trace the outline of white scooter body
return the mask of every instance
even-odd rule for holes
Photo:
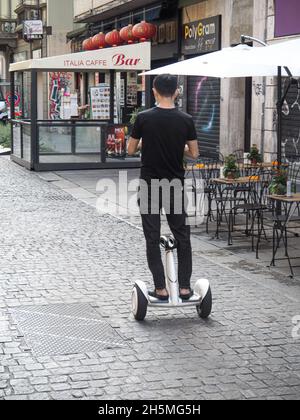
[[[209,281],[206,279],[201,279],[196,282],[194,289],[194,295],[188,300],[182,300],[179,295],[179,285],[177,277],[175,264],[174,251],[176,248],[176,241],[171,235],[170,237],[161,237],[161,245],[165,250],[166,254],[165,269],[166,285],[169,295],[169,301],[163,301],[150,296],[146,284],[142,281],[137,281],[134,288],[132,296],[132,310],[135,317],[138,321],[144,320],[146,316],[148,306],[153,306],[165,308],[179,307],[196,306],[198,314],[202,318],[208,318],[211,312],[212,306],[212,296]]]

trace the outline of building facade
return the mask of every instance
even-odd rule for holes
[[[218,158],[219,151],[224,155],[240,149],[249,149],[250,145],[251,129],[249,122],[249,109],[251,112],[251,91],[249,91],[249,80],[241,79],[221,79],[202,77],[190,77],[186,79],[185,90],[186,105],[185,110],[193,116],[196,125],[202,156]],[[253,0],[241,0],[237,1],[231,0],[211,0],[201,1],[179,0],[179,7],[181,14],[181,59],[190,58],[194,56],[211,52],[240,43],[241,35],[245,33],[252,35],[253,17]]]
[[[36,58],[57,55],[70,52],[70,46],[66,40],[67,33],[74,28],[73,15],[73,0],[65,0],[62,2],[58,0],[19,0],[16,5],[15,12],[17,16],[17,23],[16,32],[18,36],[17,46],[14,51],[15,56],[14,61],[30,59],[32,57]],[[23,36],[23,22],[26,20],[42,20],[44,29],[44,35],[43,40],[36,40],[31,43],[25,42]]]
[[[17,16],[15,10],[18,0],[1,0],[0,5],[0,79],[3,81],[8,78],[8,65],[12,58],[13,51],[17,45],[17,36],[15,31],[17,24]]]
[[[138,23],[144,20],[157,25],[157,36],[152,42],[152,69],[201,54],[210,52],[239,43],[241,34],[253,34],[253,0],[180,0],[156,2],[152,0],[124,1],[92,1],[74,0],[74,20],[84,25],[80,33],[70,33],[74,52],[81,49],[82,40],[101,31],[105,33],[113,29],[120,29],[126,25]],[[224,154],[243,148],[250,149],[251,127],[250,119],[251,111],[251,80],[224,80],[202,77],[190,77],[180,79],[181,94],[179,105],[183,110],[193,115],[196,124],[202,155],[217,158],[220,151]],[[138,103],[132,106],[144,105],[149,108],[154,102],[151,92],[152,79],[147,78],[145,103]]]
[[[115,29],[119,30],[129,24],[135,24],[145,20],[156,25],[157,33],[152,42],[152,68],[158,67],[241,43],[241,34],[251,35],[269,43],[296,37],[300,34],[298,19],[300,8],[298,0],[173,0],[166,1],[144,0],[66,0],[62,2],[58,0],[45,1],[41,0],[1,0],[0,62],[2,79],[7,78],[7,62],[39,57],[82,51],[82,41],[100,32],[106,33]],[[240,149],[247,151],[253,143],[257,144],[267,160],[274,159],[277,148],[276,120],[277,78],[218,79],[203,77],[182,77],[180,81],[181,94],[178,104],[181,109],[191,114],[195,120],[202,156],[217,158],[220,152],[225,155]],[[151,89],[152,79],[141,80],[135,72],[123,74],[115,82],[123,91],[120,103],[124,123],[128,122],[132,113],[140,107],[151,107],[154,103]],[[283,111],[284,152],[299,154],[300,134],[300,83],[295,81],[290,89]],[[110,83],[109,75],[99,73],[78,74],[73,82],[79,92],[82,105],[89,103],[89,88],[101,83]],[[35,41],[31,44],[26,43],[22,38],[23,20],[42,18],[44,26],[44,39]],[[45,102],[48,98],[49,80],[45,80]]]
[[[63,2],[58,0],[17,0],[11,9],[13,10],[15,21],[15,29],[14,34],[15,44],[10,50],[10,55],[6,57],[6,68],[10,62],[15,62],[24,61],[33,58],[39,58],[63,54],[70,52],[70,45],[67,41],[67,33],[74,28],[73,15],[73,0],[67,0]],[[24,73],[25,74],[16,81],[16,86],[17,92],[22,90],[24,94],[22,95],[20,107],[20,112],[26,118],[30,118],[30,74]],[[43,38],[30,41],[26,41],[23,35],[23,31],[24,21],[29,21],[31,20],[41,20],[43,24]],[[48,118],[49,112],[49,94],[51,74],[44,76],[44,105],[45,113],[44,118]]]
[[[254,18],[253,32],[254,36],[270,44],[300,37],[300,23],[299,19],[300,9],[300,4],[298,0],[254,0],[253,10]],[[275,158],[277,149],[277,113],[276,106],[278,93],[277,92],[277,77],[269,78],[253,78],[253,103],[252,126],[252,142],[258,144],[264,153],[267,160]],[[283,158],[290,160],[300,156],[300,84],[299,80],[295,80],[290,89],[282,109],[283,129],[283,137],[282,148]],[[283,91],[287,85],[288,79],[284,77],[283,82]]]

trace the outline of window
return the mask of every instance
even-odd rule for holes
[[[300,4],[299,0],[275,0],[275,37],[281,37],[291,35],[300,34],[300,21],[299,17],[300,13]]]

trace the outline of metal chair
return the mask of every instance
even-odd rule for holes
[[[232,154],[235,156],[237,163],[244,163],[244,149],[239,149],[235,150]]]
[[[208,201],[208,210],[205,216],[206,218],[206,230],[207,234],[209,229],[208,230],[209,221],[213,220],[212,198],[215,192],[215,186],[212,182],[212,179],[220,177],[220,162],[215,160],[209,159],[200,159],[197,163],[193,165],[193,171],[192,169],[193,177],[193,189],[195,196],[195,204],[197,201],[197,196],[198,190],[197,186],[199,181],[203,182],[203,189],[204,195]],[[204,165],[202,169],[197,168],[198,165]],[[196,210],[195,218],[197,215],[197,208]]]
[[[251,237],[252,243],[252,251],[256,251],[256,258],[259,259],[259,247],[263,234],[266,241],[268,241],[264,223],[265,212],[272,211],[267,203],[267,196],[272,177],[272,172],[267,170],[260,170],[259,175],[254,175],[259,177],[259,182],[252,182],[249,177],[249,181],[248,188],[250,192],[245,203],[235,205],[229,215],[229,243],[232,244],[232,234],[235,222],[235,218],[239,211],[246,214],[246,229],[245,231],[246,235]],[[257,233],[257,237],[256,248],[255,245],[255,241],[256,231]]]

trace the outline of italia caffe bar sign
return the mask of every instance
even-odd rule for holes
[[[56,71],[60,70],[71,71],[97,71],[114,70],[118,71],[151,70],[151,42],[145,42],[143,43],[88,51],[39,59],[36,59],[10,64],[10,72],[37,70],[38,71]]]

